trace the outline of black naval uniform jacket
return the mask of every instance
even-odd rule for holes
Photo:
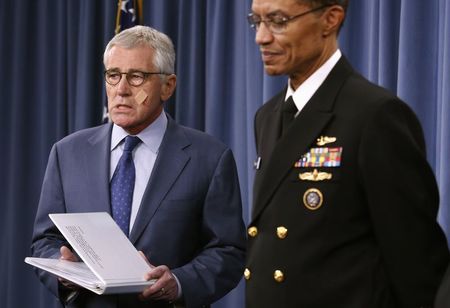
[[[450,267],[449,265],[445,274],[437,294],[434,308],[449,308],[450,306]]]
[[[311,308],[318,307],[349,308],[432,307],[433,299],[449,259],[449,253],[444,234],[436,222],[439,199],[437,186],[433,172],[426,160],[424,137],[419,122],[410,108],[398,98],[354,72],[347,60],[342,57],[321,86],[299,114],[283,137],[279,137],[280,107],[284,100],[285,90],[260,107],[255,117],[255,129],[257,154],[260,158],[255,175],[253,211],[248,229],[247,266],[244,274],[246,281],[246,308]],[[336,150],[341,153],[333,168],[320,163],[314,168],[294,163],[314,160],[303,154],[310,152],[331,152]],[[316,154],[318,158],[329,159],[325,154]]]

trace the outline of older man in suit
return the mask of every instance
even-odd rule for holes
[[[247,267],[245,271],[247,308],[292,307],[343,307],[347,308],[432,307],[435,294],[449,258],[445,236],[436,221],[439,199],[437,187],[433,173],[425,158],[425,144],[420,124],[411,109],[397,97],[371,83],[354,71],[338,48],[337,36],[344,19],[348,0],[253,0],[249,23],[256,31],[256,42],[260,47],[265,70],[269,75],[289,75],[288,86],[260,108],[255,116],[255,130],[257,154],[253,210],[248,232]]]
[[[79,131],[57,142],[52,148],[43,184],[35,225],[32,248],[34,256],[59,258],[78,261],[48,217],[48,213],[62,213],[103,211],[110,212],[132,242],[155,267],[147,275],[146,279],[157,279],[156,283],[139,294],[100,296],[41,272],[40,277],[46,286],[69,307],[173,307],[181,305],[188,307],[206,307],[236,286],[241,277],[244,265],[245,229],[242,218],[240,192],[235,164],[231,151],[225,145],[204,133],[178,125],[163,110],[163,103],[173,94],[176,84],[174,69],[175,54],[172,43],[167,36],[149,27],[137,26],[117,34],[109,43],[104,53],[105,75],[109,114],[113,123]],[[124,175],[132,181],[123,180]]]

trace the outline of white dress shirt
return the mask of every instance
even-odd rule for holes
[[[140,138],[142,142],[137,145],[133,152],[133,158],[136,172],[135,184],[133,196],[129,230],[131,231],[133,226],[148,182],[153,169],[164,134],[166,130],[168,121],[165,113],[161,112],[157,119],[137,135],[136,136]],[[122,142],[125,137],[129,135],[125,130],[114,123],[112,131],[111,138],[110,178],[111,181],[117,165],[123,152],[124,142]]]
[[[291,95],[298,110],[295,116],[296,118],[298,115],[310,99],[315,93],[325,80],[329,74],[341,57],[342,55],[341,51],[338,48],[333,55],[317,70],[307,79],[294,91],[291,86],[291,82],[289,78],[288,86],[285,98],[286,101]]]

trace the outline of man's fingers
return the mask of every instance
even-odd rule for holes
[[[60,259],[70,261],[77,262],[78,260],[78,259],[68,247],[64,246],[63,245],[60,249],[61,256]]]
[[[175,278],[168,267],[163,265],[156,267],[146,274],[145,279],[149,280],[154,279],[158,280],[152,285],[144,290],[139,297],[142,300],[150,299],[163,300],[167,300],[172,301],[177,299],[178,291],[178,286]]]
[[[151,271],[147,272],[144,278],[147,280],[156,279],[158,279],[164,275],[165,271],[165,270],[163,267],[159,266],[157,267],[153,267]]]

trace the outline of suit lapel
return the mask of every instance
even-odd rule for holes
[[[183,131],[169,116],[168,126],[159,151],[158,156],[145,192],[132,230],[130,234],[130,241],[135,244],[145,228],[150,222],[159,207],[176,180],[190,159],[190,157],[184,150],[190,143]]]
[[[261,137],[258,139],[261,141],[259,145],[260,151],[259,150],[260,155],[266,159],[270,157],[273,150],[278,140],[279,136],[281,132],[281,123],[280,107],[284,100],[284,92],[273,99],[276,103],[274,107],[270,112],[267,117],[266,121],[264,121],[265,125],[261,129]]]
[[[87,182],[86,186],[90,193],[88,194],[95,201],[89,204],[89,211],[111,212],[110,207],[109,173],[111,130],[113,125],[104,125],[92,136],[88,140],[89,146],[84,152],[85,163],[84,165],[86,169],[85,174],[89,175],[83,181]]]
[[[278,140],[280,132],[280,117],[279,108],[283,101],[285,90],[279,95],[278,95],[268,102],[268,104],[275,103],[274,107],[270,110],[263,121],[261,121],[265,124],[258,128],[257,129],[259,135],[257,138],[258,146],[257,144],[258,152],[258,159],[261,158],[261,164],[264,165],[268,162],[274,148]],[[254,191],[257,191],[262,179],[262,172],[257,171],[255,176],[254,185]]]
[[[254,202],[252,216],[252,220],[255,220],[267,205],[275,192],[296,161],[314,144],[315,140],[333,117],[333,106],[338,93],[347,77],[351,74],[352,70],[346,59],[343,56],[330,73],[327,78],[297,117],[288,131],[276,144],[266,166],[261,169],[260,173],[257,177],[259,182],[255,187]]]

